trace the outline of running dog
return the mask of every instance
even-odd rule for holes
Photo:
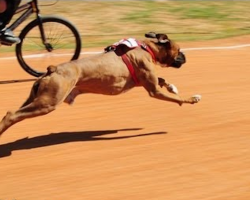
[[[72,104],[77,95],[85,93],[91,93],[109,95],[117,95],[125,92],[137,86],[143,86],[150,96],[157,99],[176,103],[180,105],[184,103],[193,104],[199,102],[201,98],[199,94],[186,99],[181,98],[177,93],[177,89],[174,85],[167,83],[164,79],[157,76],[156,71],[156,66],[180,68],[186,61],[185,55],[181,52],[178,44],[168,38],[167,34],[158,34],[151,32],[144,35],[147,39],[140,41],[131,38],[122,40],[119,42],[107,47],[104,52],[97,55],[53,66],[47,67],[47,73],[35,81],[28,98],[22,106],[16,111],[7,113],[0,123],[0,135],[10,127],[16,123],[28,118],[31,118],[47,114],[55,110],[58,105],[63,102]],[[175,94],[170,96],[161,91],[161,87],[166,87],[168,91]]]

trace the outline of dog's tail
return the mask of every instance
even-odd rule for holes
[[[56,66],[52,65],[51,65],[47,67],[47,72],[45,76],[47,76],[55,72],[57,68]]]

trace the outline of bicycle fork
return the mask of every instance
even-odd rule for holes
[[[37,14],[37,18],[40,32],[41,36],[42,42],[43,43],[45,47],[48,52],[52,52],[53,50],[53,49],[52,45],[48,42],[47,41],[43,25],[43,21],[41,20],[43,20],[41,16],[39,15],[41,14]]]

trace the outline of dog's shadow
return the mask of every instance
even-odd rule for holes
[[[11,156],[12,152],[12,151],[30,149],[39,148],[43,147],[56,145],[73,142],[93,141],[110,140],[125,139],[137,137],[149,136],[152,135],[165,134],[168,132],[158,132],[148,133],[138,134],[126,136],[101,137],[100,136],[111,134],[115,134],[121,131],[132,131],[141,130],[141,128],[134,128],[130,129],[108,130],[98,131],[94,131],[72,132],[66,132],[52,133],[47,135],[39,136],[31,138],[24,138],[11,143],[8,143],[0,145],[0,158],[3,157]]]

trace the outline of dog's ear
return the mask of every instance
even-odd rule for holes
[[[145,34],[145,37],[150,38],[156,38],[156,33],[154,32],[149,32]]]
[[[158,39],[159,43],[164,44],[169,42],[168,36],[165,34],[156,34],[156,38]]]

